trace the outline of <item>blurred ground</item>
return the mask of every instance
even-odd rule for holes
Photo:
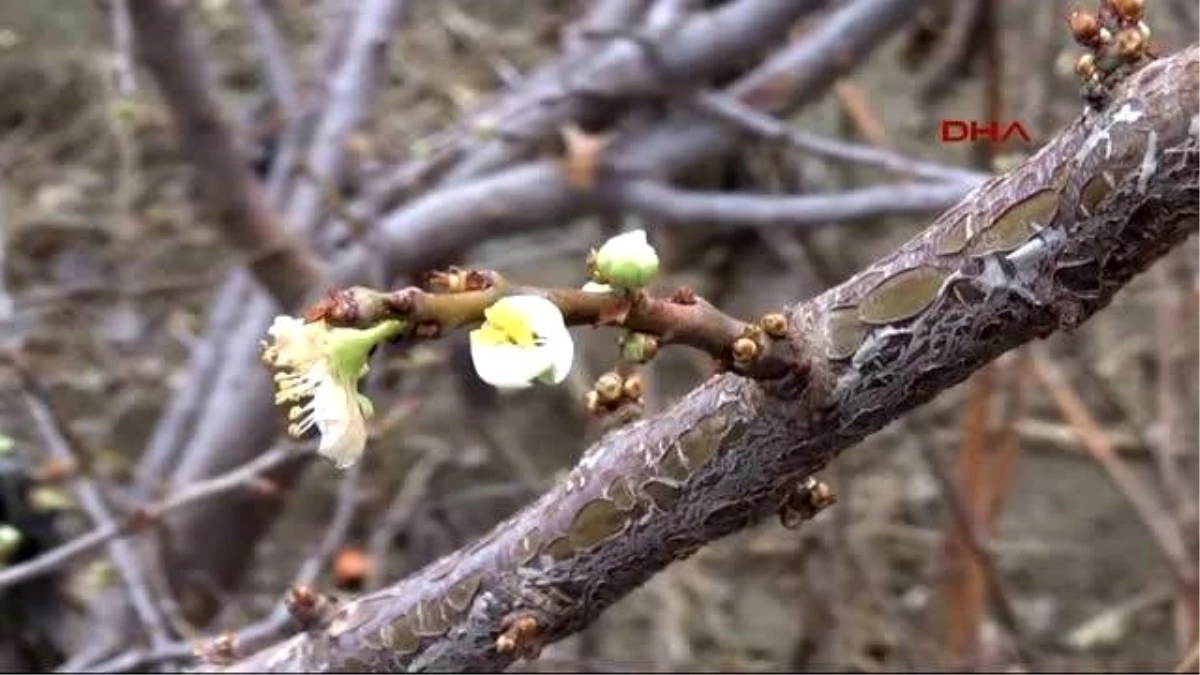
[[[128,475],[168,394],[179,387],[189,345],[204,328],[207,304],[232,257],[192,203],[162,110],[144,75],[136,98],[119,97],[107,72],[112,58],[103,17],[91,4],[66,0],[0,3],[0,228],[4,250],[3,287],[16,303],[13,320],[0,325],[2,339],[23,336],[56,405],[95,457],[97,470],[114,483]],[[945,393],[915,416],[924,431],[917,437],[897,423],[842,456],[826,477],[840,492],[840,503],[797,534],[770,522],[703,550],[659,575],[582,634],[554,647],[524,669],[904,670],[907,649],[938,649],[943,605],[937,587],[946,517],[944,500],[917,448],[924,443],[953,463],[968,384]],[[1033,379],[1027,384],[1019,464],[991,546],[1021,621],[1053,667],[1072,670],[1169,669],[1179,661],[1167,575],[1145,529]],[[410,572],[478,535],[533,496],[510,457],[523,458],[544,482],[569,466],[597,433],[571,399],[609,364],[613,335],[579,330],[586,361],[566,391],[536,390],[497,400],[470,395],[469,379],[442,362],[420,367],[393,353],[381,369],[416,374],[377,402],[421,401],[415,421],[369,448],[368,502],[356,525],[355,543],[364,545],[408,470],[424,455],[443,452],[449,460],[435,474],[410,523],[381,564],[387,578]],[[363,132],[369,169],[400,157],[512,72],[528,70],[555,49],[541,30],[558,2],[418,3],[394,53],[395,69],[370,127]],[[704,255],[678,255],[662,284],[693,283],[733,314],[748,317],[817,293],[918,231],[923,222],[895,218],[762,238],[725,236],[702,245],[677,232],[666,246],[701,246]],[[1110,308],[1072,335],[1057,335],[1045,344],[1140,474],[1155,476],[1149,445],[1156,437],[1159,348],[1152,334],[1163,286],[1152,272],[1130,285]],[[1066,32],[1044,0],[1004,2],[1005,94],[1011,114],[1044,139],[1078,110]],[[887,44],[851,80],[888,142],[915,155],[968,164],[967,147],[939,145],[930,122],[942,117],[979,118],[981,86],[970,81],[934,109],[919,109],[898,40]],[[328,520],[337,476],[323,467],[313,471],[283,520],[261,548],[253,577],[216,625],[236,628],[270,608]],[[604,238],[598,223],[588,221],[480,246],[464,264],[495,267],[511,276],[538,283],[579,284],[587,247]],[[258,68],[236,2],[200,1],[229,110],[245,116],[256,99]],[[734,160],[752,180],[809,192],[869,183],[877,177],[756,146]],[[1185,302],[1177,318],[1176,368],[1197,372],[1196,241],[1162,263]],[[652,400],[662,406],[708,375],[690,355],[670,353],[653,367]],[[36,438],[7,376],[0,373],[0,433],[36,455]],[[843,101],[831,96],[794,120],[814,132],[855,135]],[[1177,392],[1187,421],[1188,476],[1196,471],[1196,380],[1190,377]],[[1151,23],[1170,52],[1193,39],[1151,3]],[[309,3],[292,1],[290,33],[311,43]],[[783,259],[762,242],[789,241],[808,257]],[[1076,629],[1117,608],[1121,617],[1082,637]],[[918,664],[933,664],[927,651],[909,655]],[[450,358],[444,344],[432,356]]]

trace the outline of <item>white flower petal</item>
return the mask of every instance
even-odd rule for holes
[[[268,334],[273,337],[277,337],[291,335],[302,332],[304,323],[302,319],[285,315],[275,316],[271,326],[268,329]]]
[[[284,315],[275,317],[267,332],[273,340],[266,353],[271,364],[278,368],[300,368],[316,360],[323,358],[322,339],[327,330],[323,323],[307,323],[302,319]]]
[[[643,229],[636,229],[613,237],[606,241],[600,250],[603,252],[607,250],[626,251],[649,246],[647,235]]]
[[[572,337],[559,308],[549,300],[540,296],[526,295],[507,298],[515,308],[526,314],[533,331],[544,341],[537,349],[548,366],[539,372],[536,377],[545,383],[558,384],[565,380],[573,364],[574,356],[574,346]]]
[[[354,383],[340,382],[327,377],[318,386],[313,397],[311,415],[322,437],[317,452],[331,459],[338,468],[345,469],[361,458],[367,439],[366,419],[360,406]]]
[[[512,345],[489,345],[478,340],[472,335],[470,348],[473,363],[477,373],[482,380],[495,387],[502,389],[527,389],[539,375],[553,367],[545,350],[538,348],[525,348]]]
[[[568,375],[574,359],[574,347],[572,337],[557,306],[543,297],[528,295],[506,297],[497,302],[505,304],[507,309],[521,314],[542,343],[535,347],[506,344],[498,345],[485,343],[475,332],[471,333],[471,351],[473,363],[481,379],[495,387],[505,389],[524,389],[536,380],[554,384],[561,383]]]
[[[569,331],[562,323],[560,318],[558,333],[550,331],[544,332],[538,330],[539,335],[543,335],[547,338],[545,344],[537,349],[543,352],[550,365],[549,371],[544,371],[539,377],[543,382],[554,384],[560,384],[566,379],[572,367],[575,354],[574,344]]]

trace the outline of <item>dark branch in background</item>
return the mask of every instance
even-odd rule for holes
[[[115,528],[116,520],[96,481],[88,477],[86,467],[81,466],[83,454],[76,450],[77,443],[69,437],[64,424],[50,405],[39,385],[23,367],[13,362],[23,388],[22,396],[43,441],[45,450],[51,461],[79,473],[70,480],[70,488],[80,505],[99,529]],[[168,639],[167,624],[144,573],[144,567],[133,548],[123,541],[113,540],[106,543],[118,574],[126,588],[137,616],[155,645],[164,644]]]
[[[302,562],[290,587],[289,596],[278,604],[267,617],[235,632],[226,632],[199,647],[189,642],[172,642],[150,650],[130,652],[89,668],[89,672],[118,673],[151,666],[160,667],[164,663],[187,661],[198,653],[211,660],[220,660],[234,654],[255,650],[287,636],[289,626],[312,627],[313,621],[324,617],[316,616],[318,607],[297,607],[298,603],[330,605],[330,599],[316,595],[312,588],[324,568],[344,544],[349,534],[359,502],[362,468],[361,464],[350,469],[341,479],[333,515],[325,530],[325,535],[316,550]]]
[[[812,361],[813,379],[791,399],[768,394],[754,382],[728,375],[711,379],[663,414],[618,430],[591,447],[563,482],[474,544],[436,562],[411,577],[341,608],[327,629],[299,636],[231,666],[237,672],[365,670],[497,671],[588,625],[606,608],[676,559],[688,556],[707,543],[755,523],[794,501],[797,487],[842,451],[947,389],[1008,350],[1061,329],[1072,329],[1106,306],[1131,279],[1195,232],[1200,200],[1200,151],[1193,121],[1198,115],[1200,49],[1195,47],[1145,67],[1120,86],[1106,112],[1089,111],[1023,165],[990,182],[899,249],[836,288],[789,310],[792,336]],[[917,312],[894,309],[883,330],[867,330],[850,360],[824,358],[832,337],[845,338],[832,313],[850,305],[865,318],[886,304],[879,284],[915,269],[940,270],[946,283],[925,295]],[[987,227],[1006,225],[1009,209],[1047,191],[1054,195],[1056,210],[1043,229],[996,253],[964,254],[946,247],[971,212]]]
[[[194,345],[186,368],[190,385],[172,397],[157,424],[136,468],[134,492],[144,500],[156,493],[176,462],[188,436],[202,416],[207,395],[211,393],[211,384],[220,369],[220,358],[233,337],[233,327],[242,322],[254,285],[253,277],[245,270],[237,269],[228,276],[212,304],[206,332]],[[271,204],[276,207],[284,201],[292,182],[297,155],[302,154],[322,109],[319,97],[308,95],[301,108],[288,111],[278,153],[268,175],[267,191]],[[337,52],[345,21],[335,16],[327,27],[320,62],[331,61]],[[274,78],[267,78],[273,82],[272,96],[283,101],[289,96],[286,92],[275,88]],[[274,67],[286,71],[289,63],[279,60]],[[295,81],[289,76],[282,79]]]
[[[251,288],[242,294],[233,330],[226,328],[225,346],[199,402],[200,415],[190,430],[175,436],[182,444],[172,449],[164,441],[155,448],[162,452],[146,459],[171,472],[158,480],[148,472],[138,474],[158,483],[187,484],[219,474],[257,457],[279,432],[273,425],[263,423],[270,411],[252,405],[262,396],[269,405],[271,383],[260,368],[257,343],[279,306]],[[168,521],[172,549],[164,551],[165,563],[184,609],[193,621],[204,622],[218,606],[208,592],[186,581],[191,573],[215,580],[222,587],[232,586],[243,572],[256,543],[282,505],[282,499],[245,512],[236,503],[202,503],[175,513]],[[403,3],[396,0],[372,0],[359,5],[338,66],[329,78],[330,90],[318,98],[329,101],[314,128],[305,164],[308,174],[324,181],[338,176],[344,169],[347,135],[364,119],[373,90],[381,75],[384,39],[396,24]],[[289,227],[298,235],[311,235],[326,216],[320,186],[303,177],[291,190],[271,191],[277,201],[290,191],[287,203],[280,205]],[[298,461],[281,468],[270,476],[284,494],[307,463]],[[310,275],[295,290],[298,294],[285,306],[294,307],[309,294],[320,293],[325,282]],[[337,276],[332,282],[367,281],[360,266],[351,277]],[[232,279],[227,290],[231,297],[239,294]],[[173,108],[174,115],[187,114]]]
[[[211,93],[203,54],[186,20],[186,8],[183,4],[157,0],[140,0],[129,5],[140,57],[152,75],[173,115],[183,153],[196,167],[206,206],[212,209],[217,226],[228,241],[250,258],[249,266],[259,281],[285,307],[301,302],[306,290],[318,281],[320,264],[303,243],[288,234],[270,207],[259,183],[253,176],[228,127],[217,102]]]

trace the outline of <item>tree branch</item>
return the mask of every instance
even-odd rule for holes
[[[624,210],[665,223],[702,223],[709,226],[744,227],[793,227],[826,225],[831,223],[872,219],[893,214],[923,214],[938,213],[955,204],[973,188],[972,184],[956,183],[876,186],[837,193],[804,195],[744,194],[721,192],[698,192],[681,190],[650,180],[621,182],[607,195]]]
[[[287,233],[268,203],[259,182],[253,176],[224,119],[218,103],[211,93],[202,52],[187,22],[185,5],[164,0],[130,2],[129,7],[141,59],[153,76],[174,118],[184,155],[196,166],[207,206],[213,209],[215,222],[227,240],[251,259],[249,265],[255,276],[282,305],[291,306],[301,301],[307,289],[318,282],[320,263],[304,244]]]
[[[598,204],[600,194],[573,190],[556,162],[543,159],[431,192],[388,216],[379,224],[378,245],[387,262],[390,277],[445,259],[479,231],[500,235],[579,217]],[[733,84],[727,92],[730,96],[749,99],[746,104],[772,113],[790,112],[817,99],[836,78],[854,68],[881,40],[904,25],[912,10],[912,0],[855,0],[832,14],[826,21]],[[605,163],[617,175],[672,175],[707,158],[721,155],[734,147],[742,136],[724,123],[696,113],[667,121],[629,139],[618,139]]]
[[[812,361],[813,377],[803,391],[766,393],[756,382],[728,375],[711,379],[663,414],[612,433],[593,446],[560,484],[472,545],[437,561],[411,577],[342,607],[326,630],[298,636],[230,667],[236,672],[444,670],[496,670],[588,625],[599,613],[674,560],[688,556],[705,544],[759,521],[788,503],[797,485],[844,450],[1019,344],[1075,327],[1108,304],[1120,287],[1195,232],[1200,200],[1200,154],[1197,133],[1200,50],[1195,47],[1142,68],[1119,87],[1105,112],[1089,111],[1021,166],[978,189],[907,244],[836,288],[791,309],[789,318],[799,347]]]

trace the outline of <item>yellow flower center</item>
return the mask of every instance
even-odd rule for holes
[[[511,344],[522,347],[534,347],[544,345],[544,338],[537,335],[524,314],[503,302],[499,302],[484,310],[485,321],[478,331],[478,338],[486,344],[495,345]]]

